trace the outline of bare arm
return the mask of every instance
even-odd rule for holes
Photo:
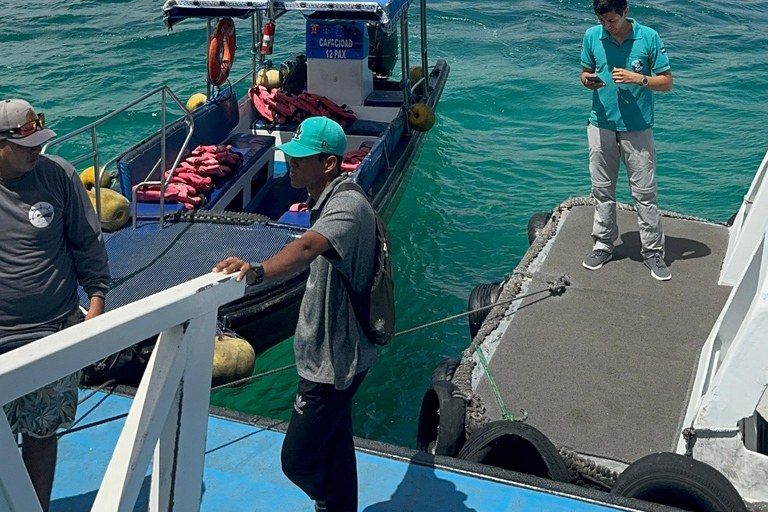
[[[670,91],[673,86],[673,78],[670,70],[667,70],[655,76],[647,76],[648,83],[647,88],[654,91]],[[612,74],[614,82],[621,84],[630,84],[641,85],[643,75],[624,69],[614,68]]]
[[[331,248],[331,243],[324,237],[315,231],[307,231],[297,240],[290,243],[274,256],[261,263],[264,269],[264,279],[267,279],[289,275],[298,271],[308,265],[318,256]],[[253,284],[256,278],[256,274],[250,263],[236,257],[228,257],[219,263],[213,268],[213,272],[219,272],[226,274],[239,273],[237,280],[241,281],[245,276],[248,284]]]
[[[90,306],[84,320],[88,320],[94,318],[104,312],[105,298],[97,295],[93,295],[95,296],[90,297]]]

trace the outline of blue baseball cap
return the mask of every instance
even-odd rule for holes
[[[344,154],[346,147],[346,137],[342,128],[337,122],[325,117],[312,117],[303,121],[299,126],[290,141],[275,148],[294,158],[302,158],[323,153],[340,156]]]

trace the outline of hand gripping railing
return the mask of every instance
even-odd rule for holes
[[[160,227],[163,228],[165,190],[187,147],[194,131],[194,120],[191,114],[169,87],[164,85],[149,92],[92,123],[54,140],[44,146],[42,152],[46,153],[49,148],[64,142],[87,131],[91,131],[92,151],[71,161],[73,166],[92,158],[94,163],[96,213],[100,222],[102,218],[101,211],[101,177],[108,167],[117,162],[120,156],[113,158],[102,167],[99,166],[99,154],[97,134],[98,127],[134,106],[161,92],[161,154],[160,159],[150,171],[144,181],[133,187],[131,193],[132,203],[131,207],[132,225],[136,228],[137,206],[137,192],[139,188],[151,185],[160,185],[161,189],[160,202]],[[166,162],[166,139],[167,135],[166,116],[166,95],[170,96],[184,113],[185,122],[189,128],[188,133],[171,169],[171,173],[166,179],[164,170],[168,169]],[[161,169],[159,181],[148,181],[159,165]]]
[[[245,281],[238,282],[231,276],[207,274],[100,316],[0,356],[0,404],[4,404],[156,334],[160,335],[136,394],[91,510],[102,512],[117,512],[133,510],[151,459],[153,458],[149,511],[197,511],[200,505],[217,311],[220,306],[244,296]],[[0,415],[0,510],[14,512],[41,512],[40,506],[17,446],[17,441],[4,414]]]

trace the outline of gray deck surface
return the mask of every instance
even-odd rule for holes
[[[619,236],[612,261],[596,272],[585,270],[580,263],[591,248],[592,207],[576,207],[565,217],[550,252],[529,290],[540,290],[546,280],[564,273],[570,274],[572,284],[562,297],[525,299],[489,363],[507,409],[514,414],[522,408],[529,413],[528,423],[539,429],[555,443],[566,445],[580,452],[630,462],[652,452],[673,450],[700,351],[731,289],[715,284],[727,244],[727,229],[722,226],[663,217],[666,240],[666,260],[672,272],[672,281],[656,282],[642,263],[636,213],[619,211]],[[501,419],[500,409],[484,376],[478,388],[492,419]]]

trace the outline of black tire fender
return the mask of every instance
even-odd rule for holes
[[[455,385],[447,381],[438,381],[432,383],[425,395],[421,406],[417,434],[417,449],[435,455],[443,455],[455,457],[461,448],[466,438],[464,423],[465,424],[466,404],[463,398],[453,395],[458,390]]]
[[[500,283],[496,282],[477,285],[471,292],[468,301],[468,311],[473,311],[479,308],[495,304],[500,294],[501,288]],[[473,340],[489,313],[491,308],[471,313],[468,316],[470,335]]]
[[[727,478],[714,468],[702,462],[679,454],[665,452],[645,456],[631,464],[621,473],[611,492],[620,496],[634,498],[695,512],[747,512],[746,506],[738,492]]]
[[[432,383],[440,381],[452,381],[454,375],[457,368],[461,362],[461,360],[456,358],[445,358],[435,368],[430,379]]]
[[[525,423],[502,420],[485,424],[471,434],[458,455],[459,459],[475,462],[562,482],[571,482],[571,476],[563,459],[554,445],[545,435],[535,428]]]
[[[539,212],[530,217],[527,229],[529,246],[532,244],[549,221],[552,215],[551,212]]]

